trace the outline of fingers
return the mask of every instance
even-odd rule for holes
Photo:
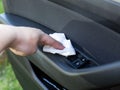
[[[65,47],[59,42],[54,39],[48,35],[47,34],[43,34],[40,38],[40,40],[39,38],[40,42],[39,40],[40,44],[44,45],[48,45],[60,50],[63,50]]]

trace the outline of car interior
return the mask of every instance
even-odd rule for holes
[[[43,46],[38,46],[38,49],[36,53],[32,55],[24,57],[13,54],[10,50],[7,50],[8,57],[13,69],[15,74],[23,89],[24,90],[120,90],[120,11],[120,3],[116,2],[113,0],[3,0],[4,8],[6,12],[0,15],[0,23],[5,24],[17,26],[26,26],[38,28],[49,34],[56,32],[65,34],[67,38],[71,40],[73,46],[76,52],[76,55],[65,57],[57,54],[53,54],[47,53],[42,50]]]

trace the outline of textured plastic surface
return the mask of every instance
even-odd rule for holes
[[[120,6],[119,3],[116,3],[112,0],[59,0],[61,1],[57,0],[48,0],[50,1],[63,6],[74,11],[79,13],[96,21],[115,30],[118,32],[120,32],[119,27],[120,29],[120,24],[119,19],[120,13],[118,11],[120,10]]]

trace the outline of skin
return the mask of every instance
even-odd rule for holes
[[[60,50],[64,49],[64,46],[60,43],[52,38],[41,30],[36,28],[29,27],[25,27],[21,26],[19,27],[7,25],[0,24],[0,35],[1,33],[0,38],[0,52],[1,52],[9,48],[14,54],[22,56],[25,56],[33,54],[36,52],[38,44],[39,45],[49,45],[55,48]]]

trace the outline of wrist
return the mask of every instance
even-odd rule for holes
[[[13,43],[16,38],[16,32],[14,28],[16,27],[13,26],[0,24],[0,32],[3,34],[0,36],[0,40],[1,44],[0,47],[0,51],[2,51],[6,49]]]

